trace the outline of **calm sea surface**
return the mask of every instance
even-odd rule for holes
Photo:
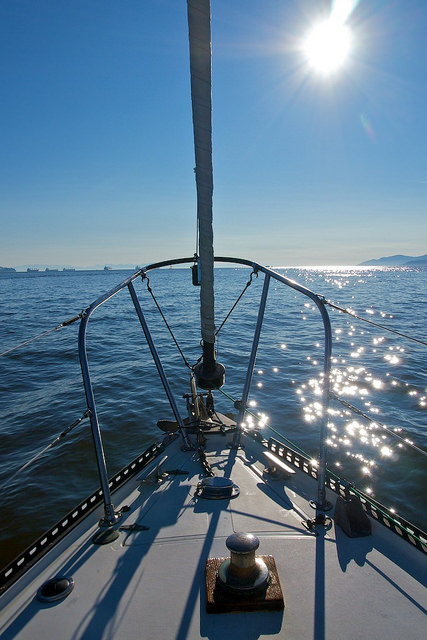
[[[86,411],[77,350],[78,322],[0,358],[1,375],[0,472],[1,509],[0,528],[0,566],[5,564],[99,485],[88,420],[12,479],[13,474]],[[421,449],[427,450],[425,356],[427,347],[330,309],[333,332],[333,393],[368,415],[377,423],[366,420],[335,399],[331,403],[329,434],[330,468],[426,531],[426,457],[406,444],[408,439]],[[172,416],[128,294],[125,290],[96,312],[89,323],[88,342],[89,358],[110,476],[160,436],[155,422]],[[322,371],[323,333],[319,313],[308,299],[272,280],[250,399],[255,422],[265,421],[312,456],[316,456],[319,443],[319,395]],[[330,301],[372,321],[425,341],[427,268],[338,268],[330,269],[285,269],[280,272],[326,297]],[[1,328],[0,353],[76,315],[97,297],[126,278],[130,271],[79,272],[1,273]],[[188,362],[193,365],[200,355],[198,319],[199,290],[191,285],[190,269],[173,269],[150,273],[150,283]],[[256,277],[218,336],[218,360],[227,367],[225,391],[233,398],[240,398],[262,286],[263,276]],[[169,379],[186,414],[182,394],[188,392],[188,372],[142,281],[136,283],[146,316]],[[218,327],[248,280],[250,269],[216,269],[216,316]],[[227,398],[217,393],[216,407],[226,413],[234,410]]]

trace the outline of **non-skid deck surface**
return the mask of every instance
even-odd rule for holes
[[[240,488],[240,495],[232,500],[205,500],[195,497],[195,489],[203,471],[195,454],[181,451],[178,442],[167,449],[163,470],[186,470],[186,475],[173,475],[159,484],[132,480],[114,495],[115,507],[130,506],[121,525],[139,525],[135,530],[122,532],[112,544],[97,547],[91,543],[97,519],[87,531],[81,524],[70,540],[63,540],[57,549],[42,560],[41,567],[56,555],[53,566],[40,572],[35,567],[6,593],[3,600],[19,595],[1,614],[0,635],[3,640],[59,637],[65,639],[163,640],[193,638],[251,638],[330,639],[417,640],[424,637],[425,628],[426,589],[420,584],[425,577],[426,560],[424,554],[404,543],[398,557],[395,551],[396,536],[387,530],[379,539],[375,534],[368,538],[350,540],[338,531],[336,544],[334,528],[325,535],[314,536],[305,529],[301,520],[314,515],[307,501],[316,492],[312,480],[300,472],[287,483],[263,480],[262,467],[251,454],[249,465],[243,453],[231,454],[223,437],[212,438],[214,454],[208,458],[216,474],[229,476]],[[205,565],[207,559],[228,556],[225,540],[232,532],[254,532],[260,539],[259,554],[274,556],[286,605],[285,611],[212,614],[205,613]],[[42,604],[33,597],[44,580],[60,574],[73,576],[75,588],[65,600],[56,604]]]

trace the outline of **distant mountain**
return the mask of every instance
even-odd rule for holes
[[[423,256],[414,257],[403,255],[396,255],[374,259],[360,263],[358,266],[417,266],[427,265],[427,254],[421,255]]]
[[[0,271],[3,272],[15,272],[16,270],[15,268],[11,267],[4,267],[0,266]]]
[[[420,256],[410,260],[405,266],[427,265],[427,254]]]

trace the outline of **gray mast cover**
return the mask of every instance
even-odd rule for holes
[[[197,199],[197,211],[201,281],[201,330],[202,340],[213,344],[215,340],[214,311],[214,261],[212,215],[213,184],[212,149],[212,110],[211,87],[211,55],[210,0],[187,0],[190,52],[191,90],[195,152]]]

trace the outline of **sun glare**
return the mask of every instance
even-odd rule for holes
[[[303,50],[310,68],[318,73],[329,76],[339,70],[346,62],[351,49],[352,39],[350,30],[343,22],[330,18],[329,19],[319,23],[312,28],[305,40],[303,44]]]

